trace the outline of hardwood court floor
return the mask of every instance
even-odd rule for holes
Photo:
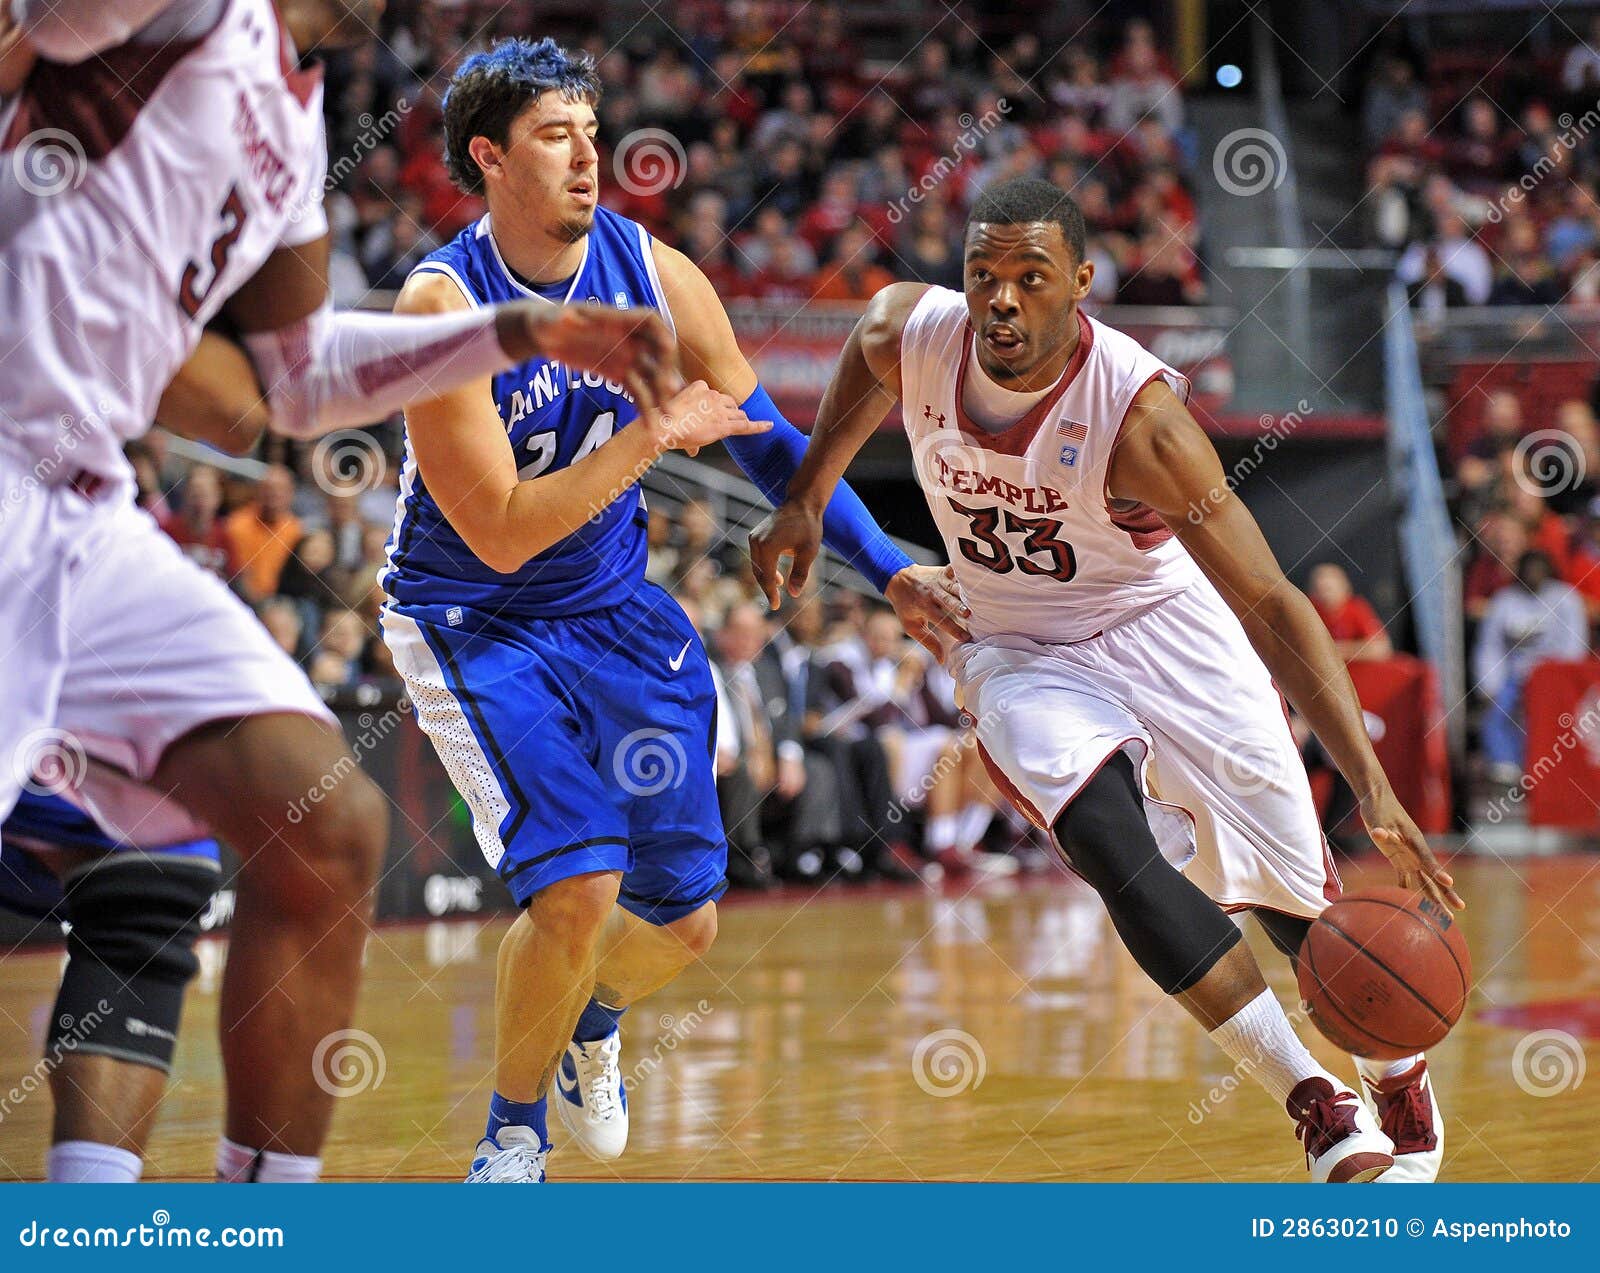
[[[630,1077],[633,1134],[627,1156],[607,1166],[558,1149],[550,1162],[552,1179],[1303,1180],[1304,1172],[1287,1120],[1249,1080],[1235,1087],[1228,1063],[1189,1019],[1160,998],[1123,953],[1094,895],[1056,873],[1019,883],[794,894],[726,905],[718,944],[708,961],[625,1018],[623,1068]],[[1583,1080],[1582,1066],[1600,1061],[1600,856],[1457,864],[1478,980],[1469,1018],[1434,1055],[1434,1072],[1448,1118],[1446,1180],[1600,1180],[1600,1064]],[[370,943],[358,1026],[368,1034],[328,1063],[355,1092],[340,1103],[325,1161],[331,1179],[457,1179],[480,1132],[489,1088],[493,955],[505,918],[382,928]],[[190,1000],[173,1083],[151,1152],[151,1178],[207,1178],[218,1125],[222,1077],[213,1036],[222,946],[212,943]],[[43,951],[7,959],[0,980],[0,1100],[35,1065],[60,955]],[[0,1178],[39,1178],[50,1112],[43,1091],[0,1103]],[[1295,1002],[1286,964],[1251,932],[1276,990]],[[1347,887],[1388,881],[1378,865],[1346,871]],[[1347,1071],[1350,1064],[1318,1039],[1323,1059]]]

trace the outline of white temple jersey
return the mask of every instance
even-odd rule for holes
[[[1185,400],[1189,381],[1129,337],[1079,312],[1080,342],[1059,384],[1013,426],[994,435],[967,418],[961,403],[973,333],[962,293],[934,286],[921,298],[906,322],[901,341],[901,399],[917,475],[972,615],[968,625],[975,639],[1016,635],[1041,644],[1082,641],[1183,591],[1200,576],[1196,565],[1151,508],[1109,498],[1106,485],[1111,454],[1133,398],[1154,378],[1162,378]]]
[[[296,54],[271,0],[230,0],[216,25],[201,38],[163,43],[130,42],[70,67],[41,61],[17,96],[0,108],[0,312],[7,315],[6,355],[0,359],[0,443],[31,458],[41,472],[85,470],[104,479],[127,479],[122,443],[147,431],[162,392],[197,344],[204,325],[277,248],[308,243],[327,233],[322,198],[327,164],[320,70],[296,70]]]

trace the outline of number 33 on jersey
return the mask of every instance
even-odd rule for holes
[[[962,406],[973,335],[963,294],[935,286],[924,295],[908,318],[901,340],[902,403],[916,472],[972,615],[969,625],[976,638],[1006,631],[1049,644],[1082,640],[1189,586],[1198,569],[1150,508],[1110,499],[1106,487],[1108,465],[1126,414],[1139,390],[1159,377],[1186,398],[1188,381],[1129,337],[1081,314],[1078,349],[1057,385],[1015,425],[995,435],[970,420]]]

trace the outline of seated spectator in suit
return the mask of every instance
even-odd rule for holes
[[[1515,580],[1495,593],[1489,602],[1479,628],[1473,662],[1475,688],[1487,703],[1481,726],[1482,744],[1494,782],[1510,784],[1520,781],[1524,762],[1523,692],[1528,677],[1540,662],[1552,659],[1579,659],[1588,652],[1588,626],[1581,600],[1572,588],[1558,580],[1547,555],[1531,550],[1518,559]]]
[[[1369,603],[1355,593],[1345,568],[1333,563],[1320,563],[1311,569],[1308,592],[1313,605],[1329,630],[1340,656],[1348,662],[1387,659],[1393,656],[1392,645],[1381,621]]]
[[[831,768],[821,756],[808,756],[800,740],[800,720],[790,709],[790,696],[778,653],[769,646],[766,617],[759,606],[745,601],[729,608],[716,638],[720,669],[743,767],[759,803],[741,812],[744,818],[755,814],[779,875],[807,878],[820,874],[839,838],[837,786]]]

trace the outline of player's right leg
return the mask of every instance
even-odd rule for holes
[[[957,668],[967,711],[975,717],[979,740],[996,785],[1039,825],[1051,831],[1064,858],[1099,894],[1124,944],[1149,977],[1202,1025],[1244,1074],[1252,1075],[1293,1118],[1315,1181],[1370,1181],[1392,1164],[1392,1146],[1358,1098],[1316,1062],[1295,1033],[1231,918],[1175,866],[1193,856],[1190,824],[1182,815],[1146,802],[1133,759],[1146,757],[1153,743],[1146,727],[1091,674],[1051,655],[991,647],[969,647]]]
[[[81,546],[69,602],[68,667],[58,706],[59,725],[93,756],[172,798],[228,842],[242,860],[220,1008],[221,1048],[228,1079],[228,1108],[217,1168],[224,1179],[315,1179],[334,1102],[332,1087],[313,1062],[319,1043],[351,1024],[370,914],[371,890],[388,836],[388,801],[360,771],[333,718],[304,676],[236,597],[187,558],[124,493],[112,493],[92,541]]]
[[[1161,856],[1149,827],[1132,761],[1120,750],[1082,788],[1053,824],[1056,837],[1068,861],[1100,895],[1125,946],[1148,975],[1206,1029],[1214,1041],[1295,1117],[1313,1179],[1338,1183],[1371,1181],[1392,1166],[1392,1144],[1352,1092],[1313,1059],[1267,985],[1239,929],[1218,905]]]
[[[469,1182],[534,1182],[542,1180],[550,1144],[547,1097],[558,1064],[593,993],[598,944],[619,896],[619,880],[632,864],[628,818],[597,770],[601,751],[590,711],[579,711],[579,695],[596,696],[601,688],[583,683],[595,667],[579,648],[587,618],[510,623],[480,612],[439,606],[388,607],[383,616],[383,631],[422,727],[473,815],[474,836],[523,911],[500,945],[496,984],[496,1081],[486,1131],[471,1160]]]

